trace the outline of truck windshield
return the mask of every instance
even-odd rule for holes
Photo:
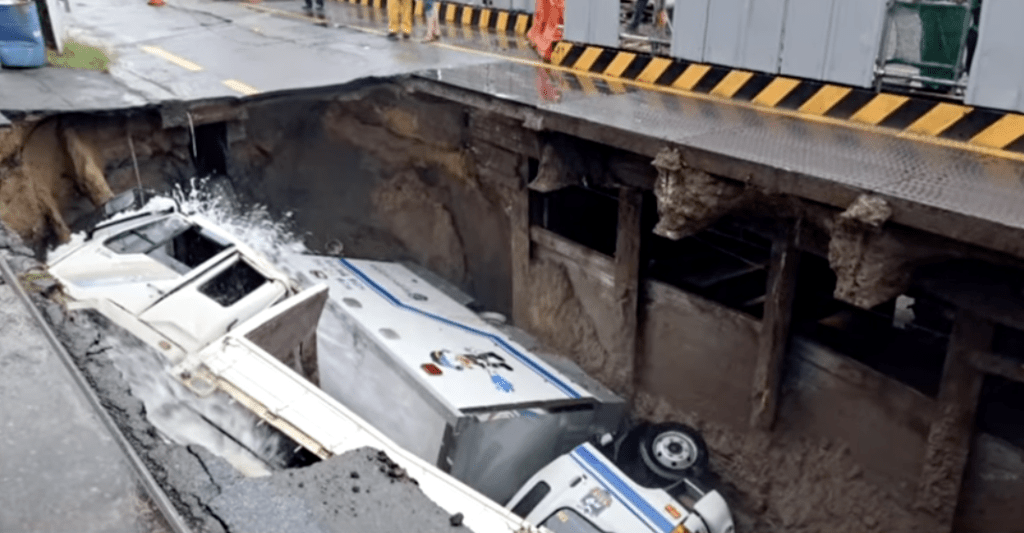
[[[596,527],[583,517],[573,510],[568,508],[562,508],[550,516],[542,525],[548,528],[554,533],[606,533]]]
[[[181,274],[186,273],[228,247],[226,244],[216,241],[198,227],[176,216],[169,216],[121,233],[104,241],[105,246],[118,254],[146,254]]]

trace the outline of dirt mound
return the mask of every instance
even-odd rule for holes
[[[674,408],[666,401],[642,392],[636,399],[636,409],[639,415],[657,422],[671,420],[685,423],[700,429],[713,453],[711,460],[713,472],[721,478],[720,489],[733,507],[737,523],[737,531],[748,533],[788,532],[793,533],[859,533],[867,531],[896,531],[907,533],[944,530],[929,517],[908,509],[881,487],[864,479],[862,470],[851,457],[848,448],[823,440],[812,440],[783,435],[736,431],[722,426],[702,422],[693,415]]]

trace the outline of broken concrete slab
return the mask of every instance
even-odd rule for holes
[[[448,514],[428,500],[418,489],[415,482],[397,472],[382,453],[368,447],[331,458],[308,467],[283,471],[266,478],[245,479],[222,470],[210,473],[222,492],[209,503],[211,509],[234,530],[243,531],[267,530],[336,533],[386,533],[408,529],[411,523],[417,531],[462,533],[470,530],[462,526],[453,526]]]

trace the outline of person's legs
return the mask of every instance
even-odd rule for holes
[[[398,0],[394,0],[387,2],[388,28],[389,38],[398,34],[400,24],[401,8],[400,4]]]
[[[547,0],[536,0],[535,9],[532,26],[528,32],[527,36],[531,43],[535,44],[544,30],[547,19],[547,10],[548,4]]]
[[[629,29],[636,30],[641,22],[649,0],[636,0],[634,7],[633,18],[629,26]]]
[[[436,40],[440,37],[439,20],[440,5],[439,2],[434,1],[429,3],[429,5],[425,14],[427,19],[427,33],[426,40],[431,41]]]
[[[403,36],[407,38],[412,35],[413,25],[413,18],[414,0],[400,0],[402,23],[402,28]]]

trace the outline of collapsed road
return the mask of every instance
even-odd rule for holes
[[[1024,496],[1024,245],[1021,108],[969,103],[955,93],[934,98],[917,89],[869,88],[814,76],[782,76],[708,59],[655,56],[596,45],[588,39],[558,44],[553,64],[540,63],[516,29],[517,15],[505,16],[508,31],[493,31],[469,1],[445,3],[445,35],[440,43],[387,42],[384,10],[328,1],[325,24],[300,15],[300,3],[178,0],[156,9],[135,0],[71,0],[72,36],[111,52],[108,72],[50,68],[0,71],[0,217],[41,254],[99,201],[139,184],[167,191],[194,176],[218,175],[234,189],[246,209],[265,204],[276,219],[292,212],[296,230],[312,250],[340,249],[352,257],[422,263],[573,361],[625,399],[645,419],[686,423],[703,431],[723,493],[736,512],[738,531],[775,532],[949,531],[1021,533]],[[877,10],[880,31],[885,4],[902,10],[895,38],[917,54],[916,5],[948,3],[865,1],[839,4]],[[24,469],[4,468],[43,485],[73,470],[30,454],[39,447],[23,436]],[[40,394],[18,380],[47,383],[18,356],[4,367],[5,390]],[[982,18],[1019,21],[1015,2],[985,1]],[[987,84],[1017,70],[986,59],[983,42],[976,63]],[[1004,43],[1015,43],[1018,32],[989,25]],[[788,27],[786,38],[815,38],[820,32]],[[837,51],[817,43],[782,50]],[[18,425],[39,418],[3,412]],[[857,64],[871,75],[876,53]],[[690,35],[733,36],[720,30]]]

